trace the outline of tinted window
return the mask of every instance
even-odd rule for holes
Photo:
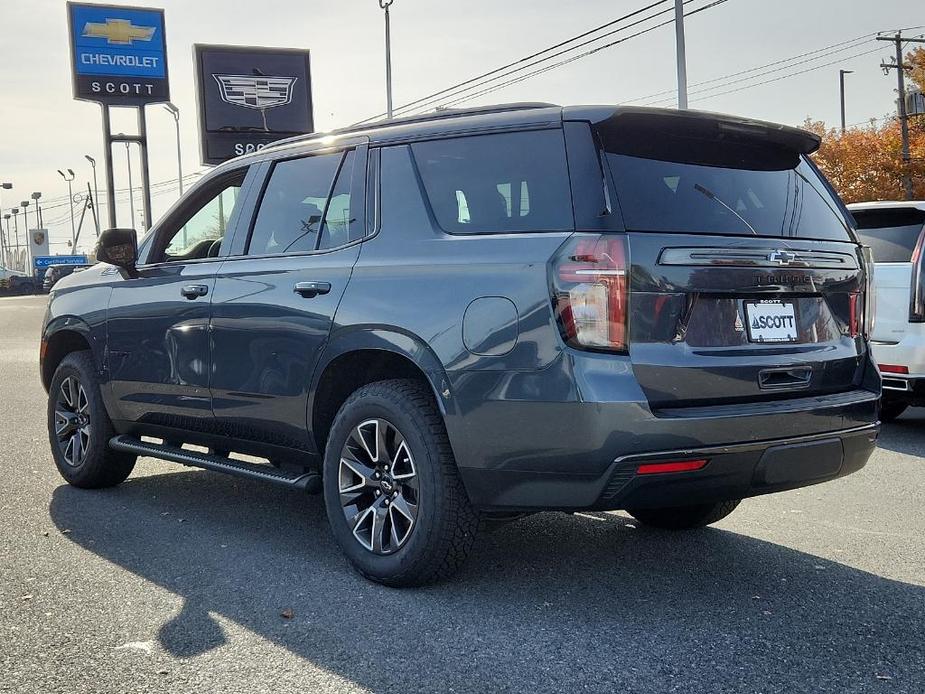
[[[415,143],[412,149],[430,203],[440,227],[449,232],[476,233],[567,230],[574,227],[563,137],[561,130],[535,131],[478,136]]]
[[[278,162],[273,168],[260,205],[248,248],[248,254],[255,255],[304,252],[315,250],[326,202],[343,153],[334,153]]]
[[[654,159],[609,152],[607,156],[627,229],[672,232],[733,234],[851,240],[837,202],[831,196],[813,168],[803,160],[796,161],[792,167],[783,169],[748,168],[747,160],[737,167],[687,163],[663,159]]]
[[[925,212],[914,208],[853,210],[852,214],[856,221],[858,229],[857,233],[862,243],[871,247],[875,262],[909,262],[916,244],[925,224]]]
[[[153,261],[179,261],[217,256],[224,236],[236,207],[245,173],[242,171],[222,181],[207,191],[196,196],[202,201],[199,207],[195,207],[186,214],[180,222],[171,223],[170,229],[165,231],[169,237],[163,240],[165,250],[162,257]]]
[[[351,237],[351,229],[354,221],[351,217],[351,184],[355,157],[355,153],[352,149],[346,155],[342,164],[326,210],[321,232],[321,237],[318,249],[338,247],[352,241],[360,233],[357,229]]]

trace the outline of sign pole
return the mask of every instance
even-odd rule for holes
[[[141,166],[141,182],[143,197],[144,219],[145,230],[149,229],[152,223],[151,196],[149,184],[149,168],[147,139],[146,116],[144,104],[137,107],[139,134],[139,146]]]
[[[109,228],[115,228],[117,225],[116,217],[115,194],[115,188],[112,155],[112,141],[109,105],[101,102],[104,142],[104,162],[106,175],[107,197],[107,208],[109,223]]]

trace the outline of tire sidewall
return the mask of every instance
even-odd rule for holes
[[[379,580],[400,576],[413,571],[427,556],[432,537],[439,533],[444,501],[439,491],[442,487],[440,452],[437,444],[429,434],[426,422],[414,404],[375,393],[375,386],[362,389],[346,403],[338,414],[328,439],[324,463],[323,478],[325,503],[330,526],[335,538],[350,561],[363,573]],[[341,507],[338,487],[340,454],[351,431],[362,422],[374,418],[380,418],[392,424],[403,436],[410,450],[418,479],[419,499],[419,512],[411,536],[399,550],[390,555],[377,555],[363,547],[355,538]]]
[[[108,417],[99,388],[99,380],[92,366],[92,361],[87,353],[72,353],[64,358],[54,374],[50,385],[47,412],[47,420],[49,441],[56,466],[64,479],[70,483],[79,486],[90,484],[92,479],[98,475],[100,468],[104,465],[108,451],[108,440],[110,432]],[[91,429],[90,444],[80,466],[72,466],[66,462],[59,448],[54,427],[54,415],[58,392],[63,381],[70,376],[76,377],[86,394],[89,406],[90,423]]]

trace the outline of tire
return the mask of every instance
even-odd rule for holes
[[[136,456],[111,450],[108,442],[115,434],[100,392],[100,381],[91,354],[87,351],[69,353],[59,365],[50,384],[47,414],[49,439],[54,460],[60,474],[71,485],[82,488],[102,488],[117,485],[128,477],[136,463]]]
[[[463,563],[473,543],[480,519],[470,504],[462,484],[442,420],[429,389],[413,380],[379,381],[360,388],[349,397],[336,416],[327,443],[323,472],[325,506],[334,538],[356,570],[370,580],[394,587],[416,586],[439,581],[455,573]]]
[[[906,403],[899,401],[883,399],[881,402],[880,420],[884,422],[892,422],[905,412],[909,405]]]
[[[726,517],[733,512],[742,500],[731,500],[710,504],[648,509],[627,509],[628,513],[644,525],[662,529],[677,530],[700,528],[718,521]]]

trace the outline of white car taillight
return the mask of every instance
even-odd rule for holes
[[[874,279],[875,264],[871,248],[867,246],[862,246],[862,255],[864,260],[865,284],[865,296],[863,320],[863,326],[862,328],[864,337],[870,339],[873,333],[875,317],[876,293]]]

